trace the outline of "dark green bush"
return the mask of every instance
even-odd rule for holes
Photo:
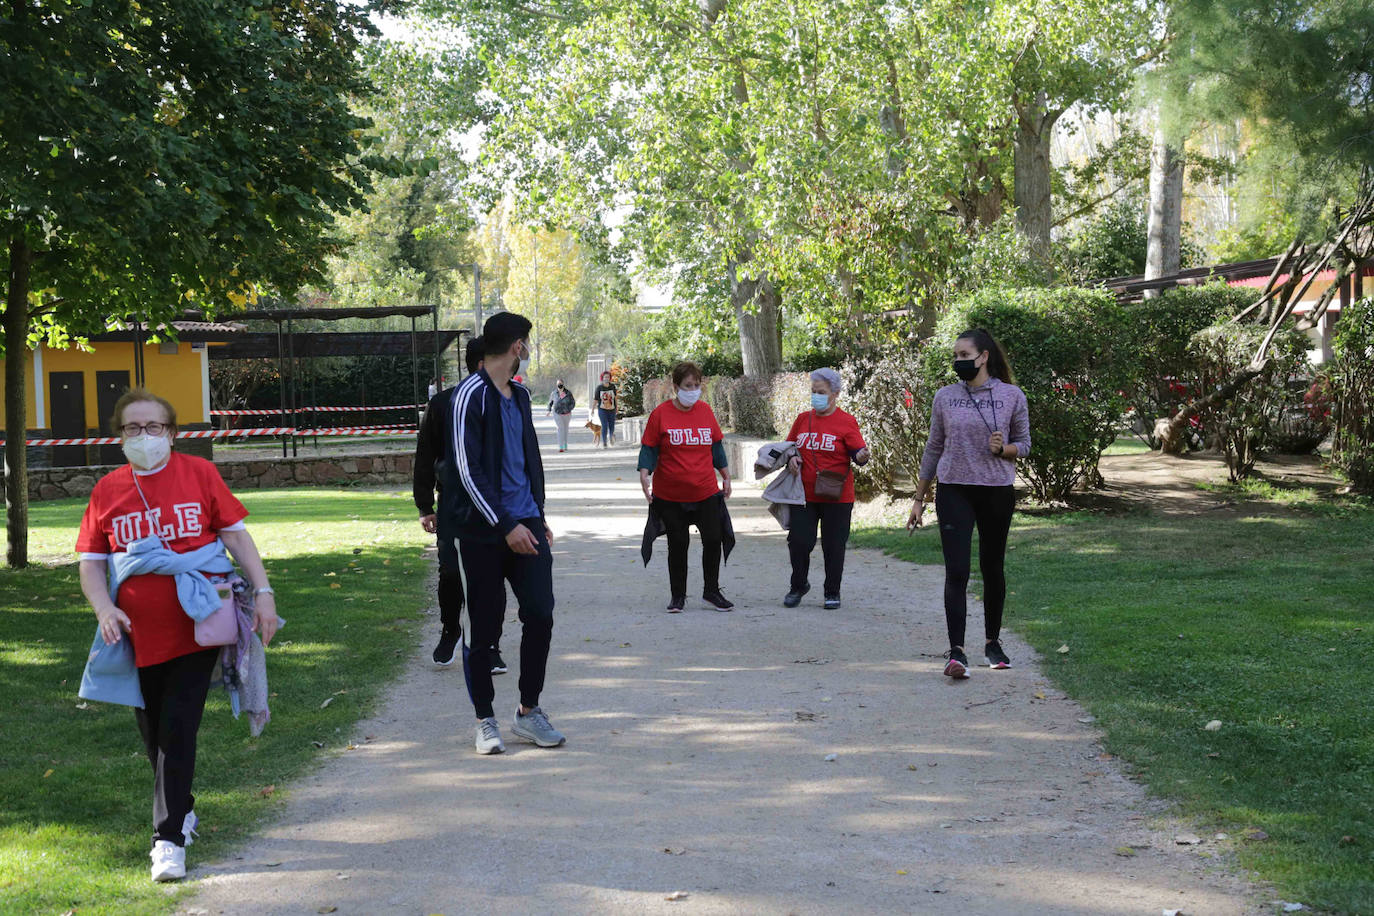
[[[1374,455],[1370,452],[1374,441],[1374,300],[1362,299],[1343,310],[1335,329],[1330,373],[1333,414],[1335,421],[1332,456],[1333,462],[1359,490],[1374,493]]]
[[[1140,343],[1116,298],[1110,292],[1069,287],[1052,289],[985,289],[957,302],[939,322],[920,366],[926,388],[932,391],[956,380],[948,356],[959,333],[970,327],[985,327],[1001,342],[1029,404],[1032,445],[1030,455],[1018,462],[1018,469],[1038,500],[1062,501],[1078,484],[1101,485],[1097,467],[1102,450],[1112,442],[1126,405],[1124,394],[1134,376]]]
[[[631,416],[649,412],[657,404],[645,404],[644,389],[645,383],[651,380],[667,377],[673,365],[657,354],[630,354],[616,357],[612,365],[612,373],[620,394],[620,414]]]
[[[1133,431],[1154,450],[1161,444],[1154,433],[1155,421],[1173,416],[1184,405],[1200,394],[1182,380],[1196,374],[1188,348],[1189,342],[1197,332],[1239,312],[1254,300],[1256,292],[1248,288],[1233,288],[1219,282],[1203,286],[1171,288],[1158,297],[1121,306],[1136,344],[1135,351],[1136,368],[1128,385],[1124,390]]]
[[[1307,336],[1289,326],[1276,335],[1263,371],[1228,400],[1205,408],[1198,413],[1208,438],[1216,441],[1223,451],[1231,480],[1236,481],[1248,477],[1260,455],[1274,450],[1278,420],[1289,407],[1301,405],[1301,394],[1289,394],[1290,382],[1306,370]],[[1241,324],[1227,321],[1199,331],[1189,342],[1189,353],[1194,361],[1190,386],[1201,392],[1210,392],[1223,385],[1248,366],[1268,331],[1267,325]]]

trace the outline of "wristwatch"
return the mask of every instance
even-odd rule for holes
[[[258,588],[253,591],[254,597],[263,594],[275,594],[274,589],[269,586]]]

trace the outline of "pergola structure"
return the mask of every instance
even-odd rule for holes
[[[295,426],[295,418],[305,408],[297,382],[300,360],[330,356],[410,355],[414,406],[424,405],[419,368],[421,355],[431,357],[435,379],[440,376],[440,356],[445,349],[471,331],[467,329],[441,330],[438,325],[438,305],[337,308],[274,308],[243,311],[220,317],[222,321],[266,320],[276,323],[276,332],[258,333],[236,330],[232,333],[181,334],[182,338],[212,340],[219,344],[211,352],[211,360],[267,358],[277,360],[281,378],[280,411],[283,421]],[[410,319],[410,332],[303,332],[295,330],[296,322],[304,320],[333,321],[352,318],[374,319],[403,316]],[[417,327],[417,320],[426,316],[431,318],[433,328],[422,331]],[[283,457],[287,449],[287,436],[282,436]],[[290,438],[293,454],[296,447],[294,434]],[[188,312],[187,319],[201,318]]]

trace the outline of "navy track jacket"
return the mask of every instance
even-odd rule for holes
[[[451,406],[452,460],[441,470],[447,479],[443,488],[455,494],[452,506],[455,535],[461,540],[498,544],[522,520],[513,516],[502,504],[500,483],[504,440],[499,391],[483,368],[463,380],[454,391]],[[522,418],[525,465],[532,495],[542,518],[545,499],[544,473],[532,416],[529,390],[512,381],[511,388]]]

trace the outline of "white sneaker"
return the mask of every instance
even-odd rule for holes
[[[198,835],[197,827],[198,829],[199,820],[193,810],[188,812],[184,819],[183,826],[184,846],[190,846],[194,842],[193,838]]]
[[[184,847],[180,847],[169,841],[157,840],[150,855],[152,861],[151,872],[151,877],[154,882],[164,882],[184,878],[186,873],[185,864],[185,852]]]
[[[477,721],[475,744],[477,753],[487,755],[503,752],[505,748],[500,735],[497,719],[493,716]]]

